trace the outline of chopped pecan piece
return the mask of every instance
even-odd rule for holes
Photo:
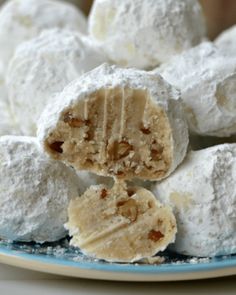
[[[108,193],[106,189],[102,189],[101,192],[100,197],[101,199],[105,199],[107,197]]]
[[[118,213],[127,218],[132,222],[136,221],[138,214],[138,209],[136,201],[133,199],[127,199],[129,200],[119,201],[117,204],[118,209]]]
[[[65,143],[61,141],[57,141],[52,143],[50,145],[49,143],[49,148],[54,151],[58,153],[63,153],[62,145]]]
[[[64,115],[64,122],[68,124],[70,125],[68,126],[75,128],[79,128],[81,127],[89,124],[89,120],[84,120],[79,118],[75,118],[72,113],[69,112]]]
[[[153,240],[151,241],[157,242],[165,236],[159,231],[151,230],[148,235],[148,239]]]

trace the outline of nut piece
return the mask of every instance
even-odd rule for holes
[[[153,241],[156,242],[157,242],[165,236],[159,231],[151,230],[148,235],[148,238]]]
[[[163,251],[168,245],[174,241],[176,232],[176,225],[174,216],[169,208],[160,204],[150,192],[143,188],[137,187],[127,188],[123,182],[116,182],[114,186],[110,189],[104,186],[92,186],[80,197],[70,202],[68,212],[69,220],[66,226],[72,238],[70,244],[79,248],[86,254],[101,259],[109,261],[126,262],[134,262],[154,255],[160,251]],[[129,190],[136,192],[129,197]],[[105,196],[109,193],[109,198]],[[106,197],[101,199],[101,195]]]
[[[137,219],[138,213],[138,207],[136,201],[133,199],[129,199],[125,201],[119,201],[117,204],[118,209],[118,213],[127,218],[132,222],[133,222]]]

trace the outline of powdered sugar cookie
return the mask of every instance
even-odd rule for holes
[[[113,176],[130,180],[136,178],[153,180],[167,177],[184,158],[188,144],[188,132],[178,92],[168,84],[159,76],[134,69],[123,69],[105,64],[86,74],[79,79],[74,81],[60,93],[53,102],[53,104],[48,106],[40,119],[38,135],[43,144],[45,149],[53,158],[67,162],[78,170],[88,170],[104,176]]]
[[[42,0],[10,0],[1,8],[0,15],[0,55],[3,60],[5,69],[6,70],[9,61],[14,53],[15,49],[19,44],[36,36],[45,29],[56,28],[61,28],[70,29],[86,33],[87,22],[83,14],[75,7],[68,3],[62,1]]]
[[[44,31],[41,35],[27,42],[22,44],[18,47],[10,64],[7,76],[7,83],[9,96],[12,110],[16,117],[19,126],[23,135],[36,135],[37,121],[47,103],[53,100],[54,94],[61,91],[70,82],[84,73],[92,69],[106,61],[106,58],[100,49],[95,45],[86,37],[78,33],[73,31],[53,29],[53,30]]]
[[[153,191],[160,200],[164,203],[172,207],[177,220],[178,231],[175,244],[170,247],[175,251],[182,254],[201,257],[206,256],[215,256],[232,254],[236,252],[236,212],[235,208],[236,198],[236,144],[225,144],[189,153],[187,157],[180,167],[168,178],[162,182],[155,185]]]
[[[150,192],[143,188],[137,187],[127,188],[124,184],[118,183],[110,189],[103,185],[90,187],[82,196],[71,201],[68,209],[69,220],[66,226],[73,237],[70,243],[75,247],[79,247],[85,254],[101,259],[113,262],[133,262],[145,258],[150,257],[163,250],[171,243],[174,242],[176,231],[176,224],[174,216],[170,209],[166,206],[161,205]]]
[[[192,0],[170,0],[166,1],[160,0],[135,0],[96,0],[93,5],[89,19],[89,30],[90,36],[102,46],[112,61],[122,66],[132,66],[143,69],[153,68],[159,64],[168,61],[171,56],[178,54],[187,49],[196,45],[202,41],[206,34],[206,29],[202,11],[198,1]]]
[[[211,42],[205,42],[175,58],[155,71],[160,74],[170,83],[181,90],[181,94],[183,101],[186,115],[191,132],[201,135],[206,135],[222,137],[226,137],[236,133],[236,59],[225,57]]]
[[[0,193],[0,237],[8,240],[45,242],[46,241],[55,241],[64,237],[66,234],[63,224],[67,221],[67,207],[71,199],[78,196],[84,189],[83,184],[72,169],[59,162],[51,160],[44,154],[38,142],[35,138],[28,137],[8,136],[0,137],[0,184],[1,188]]]

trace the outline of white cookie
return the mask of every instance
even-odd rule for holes
[[[219,49],[220,49],[222,53],[229,56],[236,57],[236,25],[235,25],[224,31],[218,36],[214,42]]]
[[[181,55],[172,59],[170,62],[156,69],[154,72],[161,74],[169,83],[180,89],[190,130],[192,133],[196,133],[200,135],[206,135],[222,137],[226,137],[236,133],[236,59],[225,57],[211,42],[205,42],[198,46],[185,52]]]
[[[69,220],[66,226],[72,238],[70,244],[81,249],[86,254],[96,258],[114,262],[133,262],[141,259],[150,257],[163,250],[171,243],[175,241],[176,227],[176,223],[175,218],[169,207],[161,205],[150,192],[143,188],[137,187],[128,188],[121,183],[116,183],[111,190],[103,185],[90,187],[82,196],[71,201],[69,207],[68,212]]]
[[[67,221],[67,207],[71,199],[77,197],[84,189],[83,184],[72,169],[63,164],[49,159],[43,152],[38,142],[35,138],[28,137],[8,136],[4,136],[0,138],[0,198],[0,237],[8,240],[23,241],[27,242],[32,241],[40,242],[51,241],[55,241],[64,237],[66,234],[63,224]]]
[[[36,135],[37,121],[45,106],[54,99],[54,94],[61,91],[68,83],[77,78],[84,73],[103,63],[107,60],[100,48],[95,45],[86,37],[74,31],[54,29],[45,31],[39,36],[31,40],[20,45],[17,49],[13,58],[10,63],[6,80],[7,80],[8,92],[12,110],[15,115],[23,135]]]
[[[0,57],[3,59],[5,70],[16,48],[19,44],[36,36],[45,29],[56,28],[64,28],[78,31],[86,33],[87,23],[85,18],[81,11],[72,5],[62,1],[42,0],[10,0],[1,8],[0,13]]]
[[[162,202],[172,207],[177,220],[177,225],[178,231],[175,244],[171,248],[175,251],[181,254],[201,257],[206,256],[211,256],[226,255],[236,253],[236,149],[236,144],[225,144],[189,153],[186,159],[178,169],[168,178],[162,182],[155,185],[153,191]]]
[[[123,69],[105,64],[74,81],[59,94],[51,105],[47,107],[39,121],[39,128],[38,135],[43,144],[45,149],[52,157],[66,162],[79,170],[88,170],[104,176],[114,176],[129,180],[135,178],[154,180],[166,177],[173,171],[184,158],[188,144],[188,134],[187,125],[183,114],[181,101],[178,92],[163,80],[160,76],[134,69]]]
[[[95,0],[89,18],[89,32],[91,37],[96,41],[103,46],[109,57],[113,62],[122,66],[135,67],[143,69],[155,68],[158,64],[168,61],[170,57],[196,45],[202,41],[206,34],[206,29],[202,11],[198,1],[194,0],[170,0],[166,1],[160,0]]]

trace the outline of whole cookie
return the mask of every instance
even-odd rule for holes
[[[154,72],[160,74],[171,84],[180,89],[186,115],[191,133],[221,137],[226,137],[236,133],[236,59],[225,57],[215,45],[209,42],[205,42],[187,51],[158,68]]]
[[[0,237],[9,240],[30,242],[34,241],[42,243],[46,241],[55,241],[66,236],[66,231],[63,226],[67,219],[67,207],[71,199],[78,196],[84,189],[83,184],[72,169],[63,164],[49,159],[43,152],[38,142],[35,138],[28,137],[8,136],[4,136],[0,138],[0,205]]]
[[[198,1],[192,0],[170,0],[166,1],[160,0],[95,0],[89,18],[89,32],[91,37],[101,45],[107,53],[109,57],[113,62],[122,66],[131,66],[143,69],[148,69],[153,68],[159,64],[168,61],[171,56],[181,53],[183,51],[200,43],[205,36],[206,32],[205,23],[202,11]]]
[[[15,115],[22,134],[36,136],[37,121],[46,105],[53,100],[56,92],[60,92],[68,83],[77,78],[84,73],[103,63],[107,60],[99,47],[95,45],[86,37],[74,31],[54,29],[45,31],[39,36],[27,42],[23,43],[17,47],[15,54],[9,66],[6,80],[7,82],[9,96],[12,111]]]
[[[68,212],[69,220],[66,226],[72,238],[70,244],[81,249],[86,254],[101,259],[113,262],[133,262],[141,259],[150,257],[163,250],[171,243],[174,242],[176,231],[176,224],[174,216],[169,208],[160,204],[150,192],[143,188],[139,187],[128,188],[123,184],[117,183],[110,189],[103,185],[97,186],[92,186],[80,197],[71,201],[69,207]]]
[[[188,144],[188,132],[182,109],[179,93],[161,78],[160,76],[134,69],[124,69],[104,64],[74,81],[61,92],[52,103],[45,110],[39,121],[38,135],[46,151],[54,158],[68,163],[79,170],[88,170],[104,176],[112,176],[129,180],[136,178],[153,180],[165,178],[173,171],[184,158]]]
[[[180,167],[168,178],[160,183],[154,184],[153,191],[155,195],[165,204],[171,206],[176,217],[178,230],[175,243],[171,247],[175,252],[186,255],[203,257],[233,254],[236,252],[236,210],[235,206],[236,200],[236,144],[225,144],[189,153],[187,157]]]
[[[67,2],[52,0],[8,0],[0,10],[0,56],[4,63],[5,70],[16,48],[19,44],[36,36],[45,29],[56,28],[64,28],[79,31],[85,33],[86,31],[87,23],[85,18],[81,11]]]

